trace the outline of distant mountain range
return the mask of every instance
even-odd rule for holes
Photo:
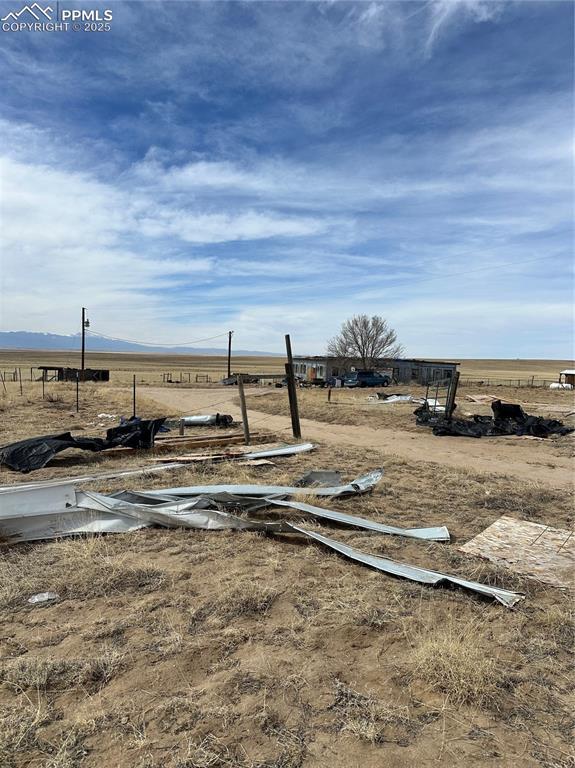
[[[0,332],[0,349],[18,349],[71,351],[79,351],[81,346],[81,334],[65,335],[19,331]],[[141,345],[136,343],[112,340],[90,333],[86,338],[86,349],[89,351],[127,353],[152,353],[192,355],[227,355],[227,347],[220,348],[170,347]],[[283,357],[282,353],[275,353],[251,350],[237,349],[233,348],[233,356],[276,356]]]

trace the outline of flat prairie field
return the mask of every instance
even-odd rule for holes
[[[5,768],[422,768],[570,768],[573,730],[573,592],[459,549],[502,517],[568,530],[573,529],[573,434],[546,439],[438,437],[415,424],[414,403],[387,404],[369,399],[370,390],[298,390],[303,439],[314,442],[315,450],[257,465],[228,460],[187,463],[159,473],[80,481],[80,489],[105,493],[224,483],[293,485],[311,469],[335,469],[346,483],[378,467],[385,473],[372,492],[347,498],[304,498],[309,503],[403,529],[447,525],[451,542],[426,541],[321,522],[298,510],[270,508],[249,513],[261,520],[285,520],[368,554],[524,594],[513,610],[473,592],[400,579],[344,558],[292,532],[265,535],[251,531],[148,528],[131,532],[24,542],[0,541],[0,767]],[[77,410],[75,384],[47,382],[43,399],[41,381],[7,381],[0,387],[1,443],[61,432],[100,437],[132,410],[131,371],[148,380],[137,392],[137,414],[145,418],[219,412],[240,420],[237,387],[163,384],[161,372],[185,370],[221,375],[225,359],[89,354],[87,364],[112,369],[110,384],[82,383]],[[0,484],[9,485],[157,466],[159,451],[63,451],[39,470],[25,475],[1,466]],[[458,391],[458,417],[489,413],[489,395],[520,403],[527,412],[573,424],[573,391],[468,384]],[[292,442],[286,388],[247,386],[249,427],[277,443]],[[471,361],[474,379],[500,365],[505,376],[547,375],[569,365],[564,361]],[[4,352],[1,370],[43,364],[78,365],[74,355],[37,352]],[[233,370],[282,372],[282,358],[235,358]],[[228,430],[196,426],[186,434],[222,437]],[[44,604],[29,604],[30,597],[45,591],[58,596]],[[191,450],[179,445],[160,454],[171,461]],[[396,389],[420,398],[426,388],[411,386]]]
[[[172,381],[179,381],[181,376],[182,383],[202,386],[219,382],[227,373],[227,358],[223,356],[176,355],[153,353],[146,354],[91,352],[88,346],[86,354],[86,367],[110,369],[112,383],[122,384],[129,383],[135,373],[138,383],[154,385],[163,383],[164,375],[171,375]],[[567,360],[498,360],[479,359],[475,360],[460,360],[460,371],[463,378],[475,380],[507,380],[516,379],[525,381],[533,377],[537,380],[556,381],[561,370],[575,367],[575,362]],[[80,367],[80,351],[0,350],[0,370],[9,372],[20,367],[23,378],[30,379],[30,369],[42,365],[73,367]],[[275,375],[284,373],[285,358],[281,357],[263,356],[232,356],[232,372]],[[39,371],[33,370],[32,376],[37,377]],[[445,360],[458,360],[446,355]]]

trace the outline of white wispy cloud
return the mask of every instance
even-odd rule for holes
[[[486,334],[517,335],[525,350],[544,326],[557,349],[567,341],[565,295],[569,285],[572,170],[568,94],[557,72],[529,74],[528,64],[509,65],[504,51],[496,61],[457,51],[456,36],[498,29],[512,35],[520,8],[482,1],[406,3],[242,4],[242,29],[231,23],[229,3],[120,3],[115,17],[123,36],[100,39],[97,58],[77,55],[72,38],[60,38],[58,47],[40,35],[22,44],[10,37],[0,55],[3,79],[11,84],[3,124],[1,180],[3,319],[4,326],[69,332],[77,326],[77,306],[90,306],[96,328],[109,334],[176,343],[191,336],[211,336],[226,327],[237,328],[242,347],[280,348],[284,332],[291,329],[300,351],[321,351],[344,317],[360,310],[387,315],[412,354],[459,354],[470,347],[477,354],[494,342]],[[162,55],[148,56],[151,40]]]

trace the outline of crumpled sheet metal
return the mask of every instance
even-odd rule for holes
[[[119,516],[125,516],[141,522],[145,525],[158,525],[170,528],[191,528],[207,530],[250,530],[277,531],[285,529],[283,524],[249,520],[207,506],[206,500],[200,498],[185,502],[171,502],[151,506],[132,503],[95,493],[85,492],[78,495],[78,507],[88,510],[95,509],[111,512]]]
[[[295,455],[311,451],[316,449],[318,445],[311,443],[301,443],[303,444],[287,445],[272,449],[264,449],[243,454],[241,458],[246,459],[271,458],[274,457]]]
[[[0,522],[4,519],[25,517],[39,514],[58,513],[76,504],[76,490],[74,484],[61,482],[56,484],[39,485],[35,487],[21,486],[14,486],[0,492]]]
[[[251,485],[217,485],[178,487],[158,490],[152,489],[143,492],[150,495],[171,495],[181,497],[208,496],[218,493],[228,493],[240,496],[268,497],[273,496],[294,496],[298,495],[336,497],[360,494],[370,492],[383,476],[383,469],[377,469],[347,484],[333,487],[306,487]]]
[[[90,482],[140,475],[184,468],[184,464],[177,462],[172,462],[159,465],[151,465],[133,469],[119,470],[99,473],[95,473],[51,480],[35,481],[27,483],[20,483],[0,486],[0,494],[6,492],[10,492],[18,490],[30,489],[72,484],[72,485],[83,484]],[[4,498],[0,495],[0,507]]]
[[[445,527],[414,529],[404,529],[300,502],[264,497],[249,497],[220,493],[209,496],[178,497],[167,493],[159,494],[124,492],[111,496],[85,491],[76,491],[72,484],[42,487],[5,494],[6,504],[0,518],[0,533],[11,538],[18,529],[18,522],[7,523],[9,518],[21,521],[23,516],[34,517],[21,525],[26,529],[19,538],[33,534],[35,538],[42,538],[42,519],[48,512],[68,518],[67,524],[46,524],[46,536],[63,535],[63,531],[82,532],[82,526],[89,524],[88,532],[115,532],[114,524],[107,530],[108,515],[136,520],[145,525],[183,526],[210,529],[254,529],[270,530],[268,525],[220,511],[218,505],[234,509],[240,507],[247,513],[272,506],[296,509],[317,518],[376,532],[426,540],[449,541],[449,533]],[[87,521],[86,514],[90,511],[105,514],[97,521]],[[132,530],[129,525],[123,530]]]
[[[295,484],[299,487],[310,487],[315,486],[328,487],[340,484],[342,479],[340,472],[333,470],[310,470],[303,475]]]
[[[287,501],[275,498],[257,497],[242,497],[224,493],[203,497],[194,497],[185,502],[175,496],[153,496],[143,493],[121,492],[114,497],[129,503],[159,510],[163,513],[163,510],[180,509],[203,506],[213,508],[215,504],[226,505],[231,508],[241,507],[244,513],[279,506],[302,511],[316,518],[324,519],[369,531],[431,541],[450,541],[449,530],[444,526],[428,528],[408,529],[385,525],[371,520],[295,501]],[[162,515],[154,521],[162,525]],[[245,518],[236,518],[244,522]]]
[[[4,539],[11,543],[27,542],[91,534],[98,534],[125,533],[138,530],[149,525],[136,519],[120,516],[115,513],[101,512],[74,507],[55,513],[33,515],[23,518],[0,519],[0,540]]]
[[[381,533],[425,540],[446,542],[450,541],[450,535],[448,529],[444,526],[426,528],[406,529],[387,525],[335,511],[295,501],[286,501],[275,499],[267,499],[274,505],[287,507],[305,512],[317,518],[325,519],[368,530]]]
[[[426,569],[397,562],[390,559],[364,553],[340,542],[292,524],[290,527],[295,531],[318,542],[350,559],[386,573],[420,583],[441,586],[448,583],[473,591],[488,597],[492,597],[505,606],[510,608],[525,597],[522,593],[514,592]]]
[[[389,559],[363,553],[347,545],[286,521],[268,522],[250,520],[213,508],[214,500],[199,496],[184,501],[171,498],[137,494],[132,496],[151,503],[133,503],[117,497],[106,496],[96,493],[75,491],[75,506],[69,506],[69,486],[51,486],[48,491],[60,490],[60,498],[50,497],[47,504],[43,502],[40,489],[28,490],[27,514],[21,515],[17,502],[8,509],[3,507],[0,519],[0,536],[14,542],[56,538],[91,533],[116,533],[132,531],[155,524],[176,528],[198,528],[208,530],[258,530],[269,533],[294,532],[318,542],[352,560],[390,574],[426,584],[440,585],[450,583],[496,599],[507,607],[512,607],[523,595],[410,565],[398,563]],[[317,513],[320,508],[294,502],[296,509]],[[360,518],[346,516],[348,524],[373,524]],[[279,504],[277,499],[265,499],[255,498],[256,504]],[[381,532],[401,532],[388,526],[381,526]],[[336,514],[328,510],[321,510],[323,515]],[[22,494],[14,493],[15,497],[23,498]],[[279,505],[292,506],[288,501]]]

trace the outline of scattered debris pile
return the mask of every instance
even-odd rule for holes
[[[441,436],[459,436],[479,438],[483,436],[491,437],[516,435],[521,436],[530,436],[546,438],[552,435],[565,435],[574,431],[573,427],[568,427],[558,420],[529,415],[525,413],[520,405],[504,403],[500,400],[496,400],[491,403],[493,416],[474,415],[471,420],[465,419],[448,419],[442,414],[435,413],[425,405],[415,410],[417,425],[432,426],[434,435]]]
[[[227,485],[181,487],[142,491],[124,491],[110,496],[76,489],[74,483],[65,481],[30,484],[0,489],[0,536],[13,543],[94,533],[120,533],[153,526],[214,530],[258,530],[274,536],[295,534],[317,542],[351,560],[389,574],[423,584],[438,586],[455,585],[495,599],[510,608],[523,598],[522,594],[372,555],[285,519],[263,520],[253,517],[263,510],[277,508],[289,508],[312,518],[379,533],[430,541],[450,541],[449,531],[444,527],[404,529],[298,501],[297,496],[335,497],[342,498],[370,492],[383,476],[383,470],[374,470],[350,483],[332,486],[318,485],[331,479],[322,471],[320,475],[313,474],[304,481],[315,484],[303,486]]]
[[[96,452],[120,447],[148,449],[154,447],[154,438],[164,423],[165,418],[146,420],[137,418],[126,421],[119,426],[107,430],[106,438],[74,436],[69,432],[60,434],[35,437],[0,447],[0,464],[4,464],[14,470],[26,473],[43,468],[57,453],[72,448]]]

